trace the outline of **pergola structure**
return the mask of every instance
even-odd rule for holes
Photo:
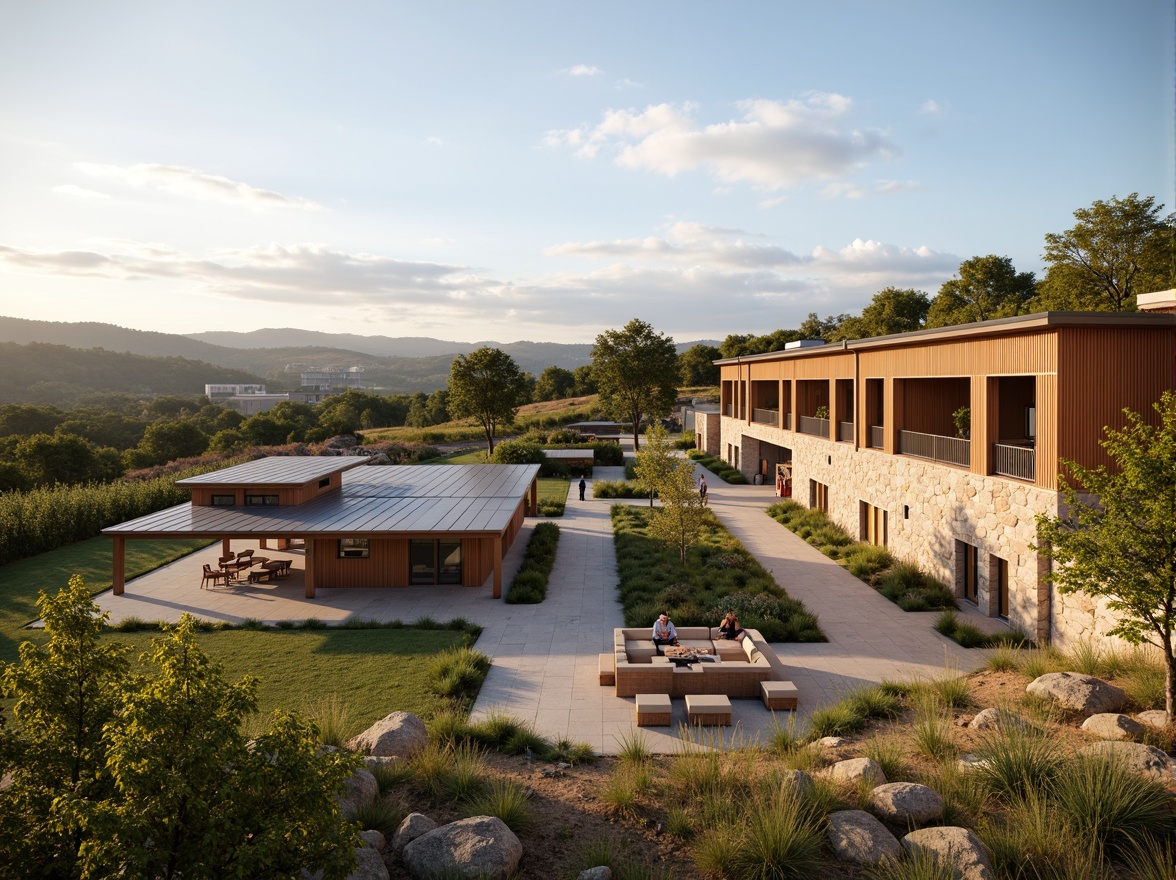
[[[125,592],[125,541],[129,538],[220,538],[227,556],[233,539],[275,540],[280,548],[297,539],[305,543],[305,596],[314,598],[316,587],[400,587],[425,584],[459,584],[478,587],[493,573],[493,597],[501,598],[502,560],[528,515],[536,515],[538,465],[494,465],[368,466],[366,457],[269,457],[176,482],[192,490],[192,501],[104,529],[114,540],[114,594]]]

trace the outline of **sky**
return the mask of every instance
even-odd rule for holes
[[[1174,17],[1172,0],[932,2],[465,2],[228,2],[0,0],[0,315],[41,320],[94,321],[175,333],[279,327],[464,341],[587,342],[638,317],[680,342],[795,327],[809,314],[857,313],[888,285],[934,292],[971,256],[1008,255],[1020,271],[1042,272],[1043,235],[1072,227],[1074,210],[1137,191],[1174,210]]]

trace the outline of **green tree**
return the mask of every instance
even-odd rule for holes
[[[832,335],[832,341],[869,338],[919,330],[925,325],[931,300],[926,293],[917,290],[888,287],[878,292],[863,310],[860,316],[847,318]]]
[[[12,701],[13,727],[0,727],[0,775],[11,774],[11,784],[0,790],[0,875],[7,877],[67,878],[77,876],[78,859],[85,838],[83,810],[85,803],[109,797],[113,790],[104,772],[106,753],[103,728],[115,718],[121,684],[127,673],[127,647],[99,639],[107,614],[99,612],[80,576],[75,575],[58,595],[39,594],[38,607],[49,640],[43,647],[27,641],[20,646],[20,663],[4,666],[0,674],[0,694]]]
[[[426,405],[426,414],[430,424],[435,426],[450,421],[448,409],[448,388],[441,388],[429,395]]]
[[[542,371],[537,380],[534,393],[534,398],[536,402],[559,400],[572,396],[576,381],[572,371],[556,366],[549,366]]]
[[[685,565],[688,551],[698,540],[708,514],[694,485],[694,463],[683,458],[675,460],[672,468],[659,484],[657,489],[662,505],[650,513],[649,534],[655,539],[678,550],[681,564]]]
[[[1035,293],[1035,280],[1032,272],[1018,273],[1009,257],[989,255],[968,259],[960,265],[958,276],[945,282],[928,309],[926,327],[943,327],[1023,314]]]
[[[118,478],[123,472],[121,458],[116,450],[98,448],[83,438],[68,434],[39,434],[19,440],[11,454],[12,461],[25,473],[32,484],[40,486],[94,482],[107,482]]]
[[[720,368],[712,362],[723,356],[718,348],[703,344],[698,344],[683,352],[679,357],[680,380],[683,386],[690,387],[718,385],[720,380]]]
[[[591,365],[587,364],[576,367],[573,371],[575,382],[573,392],[575,396],[585,396],[597,393],[598,389],[592,373]]]
[[[834,316],[830,315],[823,319],[819,318],[818,313],[810,312],[798,329],[798,335],[800,339],[819,339],[827,342],[832,340],[840,327],[850,317],[847,313]]]
[[[314,728],[285,713],[276,713],[270,728],[251,747],[242,731],[242,721],[256,710],[256,680],[250,677],[231,684],[197,644],[195,619],[187,615],[163,637],[153,640],[149,661],[158,673],[128,680],[118,721],[108,733],[107,765],[117,796],[89,808],[93,833],[83,846],[86,875],[167,878],[236,878],[298,876],[303,866],[331,878],[344,878],[354,866],[354,847],[359,843],[356,826],[343,820],[333,797],[358,764],[358,758],[340,753],[318,754]]]
[[[1038,516],[1039,548],[1053,557],[1050,579],[1062,593],[1077,592],[1106,601],[1108,609],[1120,615],[1110,633],[1132,644],[1147,643],[1161,648],[1166,661],[1165,707],[1170,719],[1176,718],[1176,646],[1172,634],[1176,621],[1176,394],[1168,390],[1155,405],[1159,424],[1149,424],[1138,414],[1125,409],[1126,424],[1121,430],[1107,429],[1101,444],[1111,458],[1115,467],[1088,468],[1063,458],[1062,463],[1073,479],[1061,478],[1060,489],[1067,513],[1059,517]]]
[[[507,353],[495,348],[484,347],[465,355],[459,355],[453,360],[448,387],[448,405],[450,413],[457,418],[474,417],[482,427],[488,443],[488,456],[493,454],[495,434],[498,428],[513,422],[519,406],[529,392],[528,382],[516,363]]]
[[[654,506],[654,498],[662,484],[680,460],[675,457],[673,445],[670,440],[668,431],[660,425],[652,425],[646,432],[646,448],[636,453],[634,471],[637,481],[648,494],[650,507]]]
[[[193,421],[186,419],[170,421],[157,421],[148,426],[138,446],[127,453],[128,466],[140,468],[163,464],[179,459],[201,455],[206,451],[210,439]]]
[[[1173,233],[1159,217],[1164,205],[1157,205],[1152,197],[1140,198],[1136,192],[1123,199],[1097,200],[1089,207],[1073,212],[1077,223],[1064,233],[1046,233],[1043,260],[1048,264],[1039,299],[1040,308],[1061,310],[1136,311],[1135,295],[1176,287],[1176,279],[1173,275]]]
[[[623,329],[607,331],[597,336],[592,353],[592,373],[598,386],[603,407],[619,421],[627,421],[633,432],[635,450],[639,448],[639,431],[643,415],[652,419],[661,418],[669,414],[676,400],[679,375],[676,349],[672,338],[655,331],[649,324],[634,318]]]

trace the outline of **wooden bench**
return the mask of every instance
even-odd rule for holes
[[[612,653],[600,653],[598,659],[598,664],[599,684],[602,686],[615,686],[615,655]]]
[[[671,725],[672,709],[671,700],[669,694],[636,694],[635,701],[637,726],[667,726]]]
[[[731,724],[731,705],[727,696],[720,694],[688,694],[685,698],[688,722],[694,724],[713,726],[727,726]]]
[[[775,681],[761,681],[761,696],[764,706],[770,710],[795,710],[798,706],[798,688],[790,681]]]

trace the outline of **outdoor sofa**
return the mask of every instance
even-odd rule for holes
[[[760,682],[787,679],[785,667],[756,629],[745,629],[741,640],[727,640],[720,637],[717,627],[678,627],[679,645],[718,656],[720,662],[700,662],[681,667],[658,653],[652,641],[650,628],[618,628],[614,630],[614,679],[617,697],[630,697],[640,693],[667,694],[673,697],[682,697],[689,694],[721,694],[735,698],[761,698]]]

